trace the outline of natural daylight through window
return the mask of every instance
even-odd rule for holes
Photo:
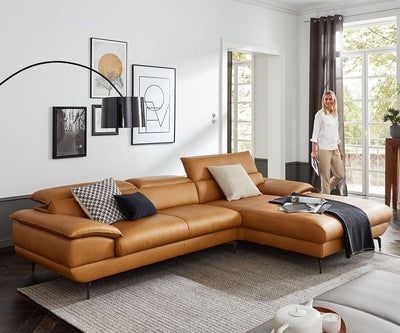
[[[232,52],[232,103],[231,108],[232,112],[231,123],[232,134],[231,139],[231,144],[232,152],[245,151],[247,150],[253,152],[254,143],[253,130],[253,112],[254,98],[253,93],[254,89],[254,58],[252,53],[240,52]]]
[[[343,85],[345,150],[346,178],[349,192],[358,193],[365,195],[384,195],[385,169],[385,138],[389,136],[389,123],[383,123],[383,114],[387,108],[396,105],[397,93],[397,67],[396,63],[397,55],[396,50],[397,32],[395,18],[388,18],[377,21],[359,22],[345,25],[343,35]]]

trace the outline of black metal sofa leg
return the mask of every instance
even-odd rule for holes
[[[381,244],[382,246],[382,242],[381,237],[379,237],[379,236],[375,238],[378,242],[379,251],[383,250],[382,249]]]
[[[90,293],[91,283],[93,282],[90,282],[86,283],[87,300],[91,299],[90,298]],[[31,265],[31,274],[34,275],[36,264],[37,263],[32,262]]]
[[[88,301],[90,298],[90,293],[91,283],[93,282],[89,282],[87,283],[86,284],[87,298]]]
[[[375,238],[378,242],[379,251],[383,250],[382,249],[382,241],[381,236],[380,238],[379,236]],[[318,258],[319,264],[319,274],[322,274],[322,259],[320,258]]]
[[[233,247],[234,253],[237,253],[237,246],[238,242],[237,241],[233,241],[228,243]]]

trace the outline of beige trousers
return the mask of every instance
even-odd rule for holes
[[[334,150],[326,150],[318,149],[318,157],[320,164],[321,193],[330,194],[331,190],[342,180],[344,179],[344,170],[343,163],[340,156],[338,149]],[[333,177],[331,177],[331,172],[332,170]]]

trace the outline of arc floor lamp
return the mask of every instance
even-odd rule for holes
[[[0,86],[2,85],[15,76],[24,71],[34,67],[49,64],[66,64],[84,68],[99,75],[109,83],[112,87],[118,93],[119,97],[106,97],[102,99],[102,122],[101,126],[104,128],[126,128],[139,127],[140,125],[139,119],[140,109],[144,104],[144,99],[137,97],[124,97],[111,81],[104,75],[98,71],[87,66],[74,62],[59,60],[53,60],[49,61],[45,61],[32,64],[21,69],[8,76],[7,78],[0,82]]]
[[[111,81],[105,76],[96,70],[87,66],[74,62],[59,60],[54,60],[52,61],[45,61],[36,63],[25,67],[15,72],[2,81],[0,82],[0,86],[2,85],[15,76],[24,71],[34,67],[49,64],[66,64],[84,68],[99,75],[107,81],[115,90],[118,93],[119,97],[106,97],[102,99],[102,128],[126,128],[139,127],[140,125],[139,121],[140,107],[144,107],[144,97],[124,97]],[[90,294],[90,281],[87,285],[87,297],[89,300]],[[32,264],[32,273],[34,269],[34,264]]]

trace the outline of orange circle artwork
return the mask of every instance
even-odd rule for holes
[[[99,72],[107,77],[111,74],[116,77],[121,77],[122,71],[122,63],[118,56],[112,53],[108,53],[103,55],[100,59],[98,63],[98,66]]]

